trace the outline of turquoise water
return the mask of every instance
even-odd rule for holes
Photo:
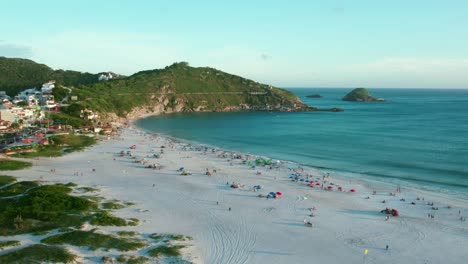
[[[357,177],[408,185],[445,192],[456,192],[468,198],[468,90],[402,89],[369,89],[374,96],[386,98],[387,102],[381,103],[367,103],[345,102],[340,100],[350,89],[305,89],[289,89],[302,99],[307,104],[324,108],[341,107],[346,112],[338,113],[319,112],[293,113],[250,112],[244,113],[205,113],[179,114],[151,117],[137,121],[137,125],[146,130],[163,134],[178,138],[207,144],[218,147],[292,161],[302,164]],[[320,93],[324,98],[306,98],[305,95]]]

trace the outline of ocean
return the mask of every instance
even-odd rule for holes
[[[306,166],[319,168],[325,172],[374,182],[383,182],[449,194],[468,200],[468,90],[444,89],[368,89],[374,97],[386,98],[386,102],[345,102],[340,99],[352,89],[332,88],[288,88],[307,104],[321,108],[341,107],[345,112],[309,112],[289,113],[267,112],[211,113],[174,114],[149,117],[137,121],[137,126],[146,130],[188,141],[278,159],[291,161]],[[311,94],[320,94],[324,98],[305,98]]]

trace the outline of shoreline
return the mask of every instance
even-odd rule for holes
[[[239,160],[228,161],[216,155],[225,151],[217,148],[215,154],[194,149],[183,149],[184,143],[143,131],[133,124],[129,127],[121,129],[118,138],[103,141],[84,151],[52,159],[33,160],[34,166],[29,169],[8,174],[15,176],[20,180],[35,180],[41,178],[50,182],[75,182],[81,185],[99,188],[103,197],[136,202],[136,207],[115,212],[118,217],[137,217],[141,224],[132,230],[144,233],[178,233],[194,237],[194,248],[189,254],[195,263],[258,263],[266,261],[270,263],[304,263],[313,260],[324,263],[362,262],[364,249],[369,249],[368,262],[377,263],[461,263],[466,257],[463,246],[468,242],[468,231],[466,222],[457,221],[457,209],[468,215],[468,204],[464,201],[458,201],[424,194],[425,201],[417,200],[421,195],[416,190],[406,189],[395,196],[388,195],[389,190],[372,195],[372,190],[355,181],[351,183],[332,177],[333,184],[342,186],[347,192],[329,191],[310,187],[291,180],[289,169],[270,170],[259,166],[260,175]],[[137,158],[145,158],[162,166],[160,170],[148,169],[127,157],[117,157],[119,152],[135,144],[137,149],[132,150]],[[399,209],[401,215],[385,221],[385,215],[379,212],[386,207]],[[283,193],[282,197],[277,199],[258,198],[258,194],[267,194],[271,191],[279,191]],[[191,171],[192,175],[182,176],[176,171],[182,166]],[[237,189],[229,188],[225,183],[238,182],[246,187]],[[153,154],[160,152],[160,145],[166,146],[159,159],[151,158]],[[315,227],[311,229],[302,223],[305,218],[313,222]],[[440,209],[435,212],[427,205],[430,200]],[[255,185],[261,185],[263,189],[255,193],[250,189]],[[210,177],[205,174],[206,169],[218,171]],[[76,170],[83,170],[84,176],[72,176]],[[435,214],[436,218],[432,220],[427,217],[428,212]],[[56,168],[58,173],[49,173],[49,168]],[[321,177],[310,170],[311,177]],[[350,188],[356,189],[356,193],[349,193]],[[314,206],[313,217],[308,216]],[[91,168],[96,168],[96,173],[91,172]],[[385,245],[391,245],[387,251]],[[403,196],[407,201],[401,202]]]
[[[369,188],[384,190],[388,191],[395,190],[399,187],[405,189],[411,189],[420,192],[421,194],[432,195],[438,194],[441,198],[448,199],[453,199],[461,201],[468,202],[468,194],[459,188],[456,190],[451,190],[444,185],[436,184],[422,185],[416,181],[408,180],[397,178],[393,178],[387,179],[383,176],[378,176],[362,173],[350,171],[346,171],[332,168],[315,166],[298,162],[292,160],[288,160],[237,150],[226,149],[221,147],[193,140],[189,140],[175,137],[167,134],[151,131],[138,126],[137,123],[139,120],[154,116],[159,116],[162,114],[148,114],[137,119],[133,119],[129,122],[130,127],[144,131],[145,133],[157,135],[173,140],[178,143],[191,144],[199,146],[204,146],[230,152],[239,153],[244,155],[248,155],[275,160],[279,160],[282,162],[292,164],[297,166],[319,171],[324,174],[328,173],[344,181],[349,180],[357,181]]]

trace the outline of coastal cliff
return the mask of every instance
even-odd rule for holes
[[[343,111],[337,108],[327,109],[320,109],[306,105],[292,93],[286,90],[260,83],[208,67],[192,67],[184,62],[172,64],[166,68],[139,72],[129,77],[83,86],[73,90],[73,94],[79,99],[78,103],[85,107],[115,118],[133,119],[148,115],[165,114],[183,112],[222,112],[245,111],[277,111],[288,112],[311,111]]]
[[[376,98],[372,96],[371,95],[367,89],[363,88],[357,88],[353,90],[344,97],[341,99],[344,101],[366,102],[381,102],[385,101],[384,99],[380,98]]]

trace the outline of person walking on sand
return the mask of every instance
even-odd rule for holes
[[[231,211],[231,207],[230,206],[228,210]]]
[[[389,245],[386,245],[386,249],[388,252],[389,246]]]

